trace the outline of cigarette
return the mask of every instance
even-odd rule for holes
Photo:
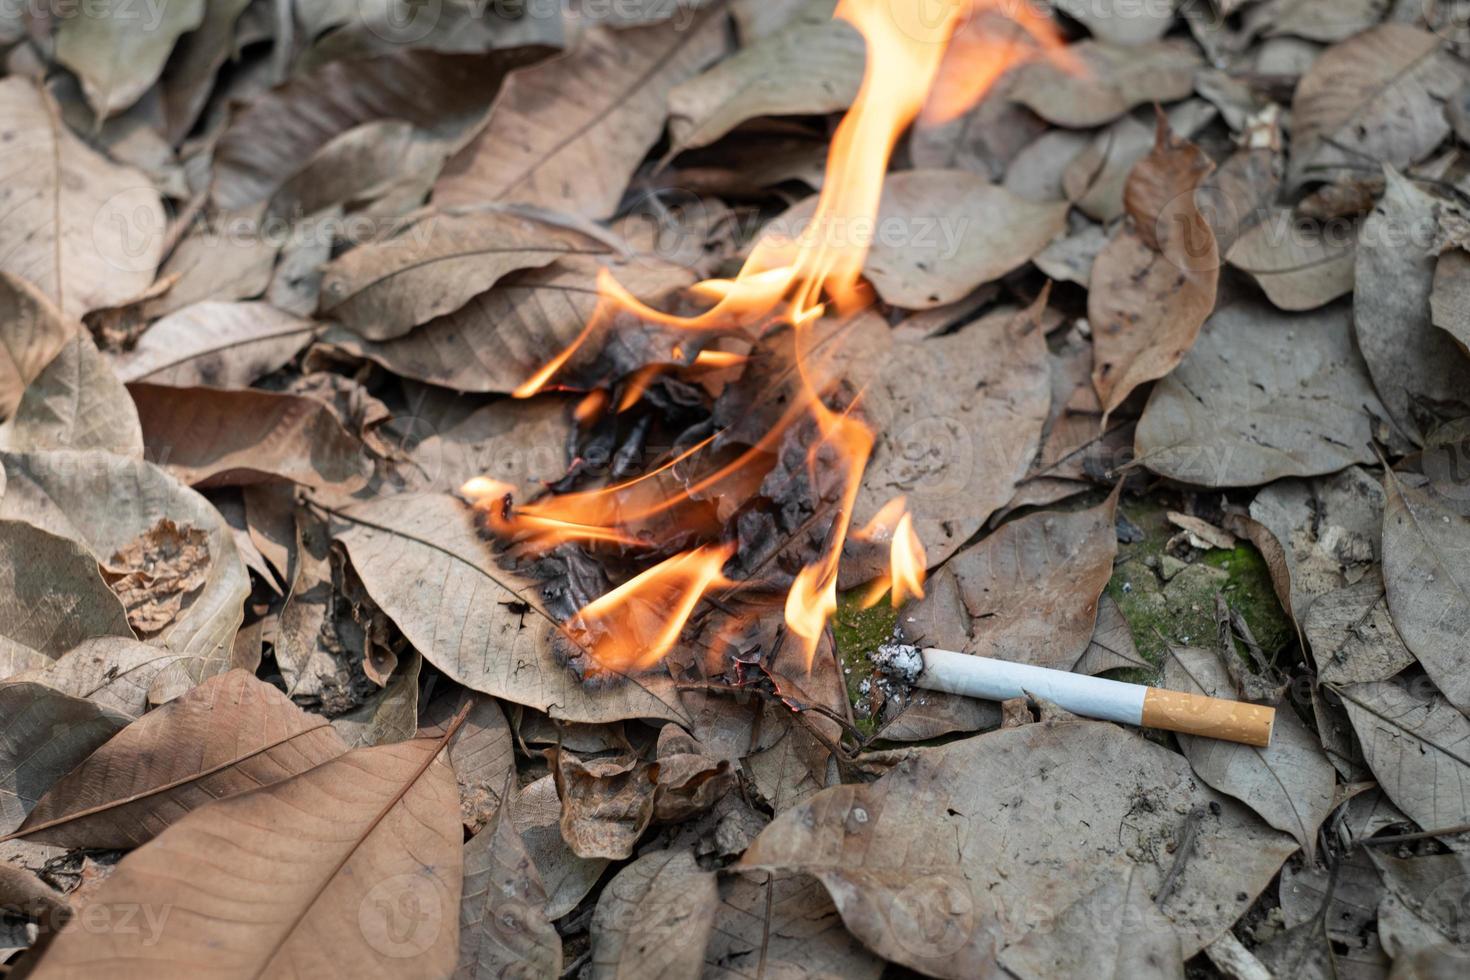
[[[901,644],[885,644],[872,657],[881,671],[920,688],[997,701],[1032,695],[1043,698],[1076,715],[1262,747],[1270,746],[1276,709],[1267,706],[1196,695],[939,649],[923,649]]]

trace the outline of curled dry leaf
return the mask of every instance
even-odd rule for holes
[[[153,978],[187,961],[193,969],[248,976],[350,973],[362,977],[443,977],[452,972],[456,959],[463,859],[462,832],[452,771],[437,759],[442,742],[420,739],[353,751],[286,780],[216,802],[190,813],[124,859],[94,894],[88,906],[118,916],[125,909],[168,908],[171,913],[152,930],[62,929],[32,975],[41,980],[100,970],[118,978]]]
[[[911,754],[873,784],[836,786],[777,816],[744,855],[740,868],[802,871],[823,881],[850,930],[879,955],[933,976],[963,978],[996,975],[997,950],[1025,937],[1033,920],[1021,914],[1043,895],[1050,908],[1065,908],[1112,877],[1134,871],[1147,893],[1155,896],[1173,860],[1159,845],[1180,833],[1185,811],[1205,808],[1187,873],[1178,879],[1162,908],[1188,957],[1226,931],[1297,846],[1288,836],[1268,828],[1241,806],[1192,781],[1183,757],[1115,726],[1087,721],[1061,721],[1003,730]],[[1087,820],[1057,823],[1056,809],[1081,806]],[[1099,952],[1113,941],[1106,929],[1084,937]]]
[[[511,817],[516,795],[507,792],[488,825],[464,846],[464,886],[460,909],[459,965],[454,975],[457,980],[519,975],[553,977],[561,975],[563,959],[561,938],[545,913],[547,892]]]
[[[1414,654],[1446,698],[1462,711],[1470,711],[1470,673],[1465,666],[1465,642],[1470,633],[1470,520],[1454,512],[1424,491],[1405,484],[1390,471],[1386,483],[1387,499],[1383,517],[1383,575],[1392,622],[1404,644]]]
[[[309,343],[318,325],[259,302],[202,302],[168,315],[152,324],[129,353],[113,356],[113,365],[120,380],[184,387],[197,385],[239,389],[282,367]]]
[[[548,897],[545,907],[547,918],[553,921],[572,911],[595,886],[610,862],[605,859],[584,859],[577,856],[565,842],[560,831],[561,808],[553,775],[548,774],[519,791],[512,817],[516,828],[546,887]]]
[[[539,205],[596,219],[611,218],[640,161],[658,139],[667,116],[669,92],[719,56],[725,47],[723,11],[717,9],[696,15],[694,22],[680,25],[673,21],[620,31],[597,27],[584,33],[573,50],[556,59],[514,72],[508,79],[479,138],[449,162],[433,191],[436,206],[504,201]]]
[[[0,271],[0,415],[9,418],[17,409],[27,388],[66,345],[79,328],[75,321],[64,316],[39,288],[7,271]]]
[[[630,857],[638,840],[654,819],[656,775],[650,766],[635,759],[595,759],[585,762],[561,749],[550,749],[548,755],[562,807],[561,830],[563,838],[579,857],[619,860]]]
[[[177,617],[187,596],[204,585],[210,567],[209,536],[204,530],[188,526],[181,528],[168,518],[161,518],[158,523],[112,555],[102,569],[105,579],[127,608],[129,623],[142,635],[157,633]]]
[[[241,669],[219,675],[136,721],[99,748],[49,790],[14,834],[21,838],[68,847],[129,849],[143,845],[188,813],[208,803],[286,779],[339,756],[348,749],[324,719],[304,712],[276,689]]]
[[[28,280],[70,319],[99,308],[121,305],[144,291],[150,284],[163,251],[165,220],[160,195],[141,172],[115,165],[83,144],[61,121],[58,108],[50,96],[28,77],[13,75],[0,81],[0,175],[0,208],[6,216],[0,231],[0,271]]]
[[[96,559],[78,543],[18,520],[0,520],[0,665],[7,668],[5,676],[46,663],[92,637],[134,638],[125,609],[99,573]]]
[[[1442,106],[1466,80],[1465,71],[1435,34],[1401,23],[1387,23],[1367,30],[1326,51],[1312,66],[1297,87],[1292,104],[1293,134],[1289,181],[1294,188],[1312,180],[1331,180],[1335,175],[1356,176],[1365,160],[1402,168],[1417,162],[1435,148],[1451,130]]]
[[[40,797],[59,779],[129,723],[126,716],[88,700],[67,695],[38,684],[23,682],[0,683],[0,831],[8,832],[19,825]]]
[[[233,486],[284,480],[311,487],[353,491],[365,482],[371,469],[363,444],[346,430],[325,403],[310,397],[251,389],[183,388],[136,382],[128,388],[136,405],[148,451],[183,482],[200,487]]]
[[[1253,486],[1285,477],[1333,473],[1352,464],[1372,462],[1373,419],[1384,413],[1351,336],[1350,312],[1344,303],[1291,317],[1247,299],[1221,309],[1212,317],[1183,363],[1154,389],[1135,434],[1138,458],[1152,471],[1183,482],[1206,486]]]
[[[1412,691],[1391,681],[1347,686],[1338,689],[1368,764],[1384,792],[1406,814],[1424,829],[1450,828],[1470,822],[1470,764],[1463,747],[1470,743],[1470,721],[1433,688]]]
[[[1195,736],[1179,735],[1179,743],[1196,774],[1214,788],[1244,802],[1273,827],[1293,835],[1309,862],[1315,862],[1318,829],[1334,808],[1336,774],[1317,737],[1297,716],[1288,702],[1279,707],[1270,747],[1260,748]],[[1212,697],[1237,699],[1239,695],[1218,655],[1212,651],[1192,649],[1171,649],[1165,668],[1166,685],[1172,689]]]
[[[1112,412],[1141,384],[1163,377],[1176,367],[1192,347],[1201,326],[1214,308],[1219,275],[1219,255],[1214,233],[1197,206],[1194,192],[1214,168],[1210,160],[1197,146],[1174,135],[1161,114],[1153,151],[1134,167],[1125,189],[1125,205],[1131,221],[1099,254],[1093,266],[1087,313],[1095,335],[1094,383],[1106,414]]]
[[[1069,49],[1079,66],[1074,69],[1050,60],[1037,60],[1021,67],[1009,95],[1053,124],[1073,128],[1085,128],[1109,123],[1134,107],[1152,102],[1167,103],[1187,98],[1192,94],[1194,74],[1203,65],[1195,46],[1180,40],[1164,40],[1129,46],[1119,46],[1097,41],[1082,41]]]
[[[383,341],[404,335],[415,326],[456,310],[512,271],[542,267],[563,256],[602,253],[605,248],[581,235],[507,211],[480,210],[461,213],[434,213],[400,230],[395,236],[360,245],[327,265],[322,282],[321,312],[370,340]]]
[[[337,534],[370,595],[430,662],[464,686],[571,721],[600,722],[637,718],[688,721],[672,680],[666,676],[614,679],[597,686],[586,686],[554,656],[549,642],[553,627],[533,583],[497,566],[493,549],[477,534],[470,509],[452,496],[436,494],[408,494],[356,505],[341,515],[349,525]]]
[[[603,889],[590,925],[592,948],[592,976],[600,980],[634,980],[646,977],[699,977],[719,902],[716,876],[699,868],[690,852],[672,849],[648,853],[619,871]]]
[[[1365,223],[1355,266],[1357,288],[1354,294],[1353,312],[1358,344],[1390,418],[1404,434],[1419,443],[1439,419],[1470,415],[1470,359],[1449,334],[1433,325],[1431,302],[1435,274],[1439,203],[1396,172],[1389,170],[1387,192]]]
[[[88,334],[78,330],[40,375],[31,382],[13,416],[0,426],[0,447],[10,451],[27,451],[61,449],[104,450],[118,455],[142,457],[144,446],[135,406]]]

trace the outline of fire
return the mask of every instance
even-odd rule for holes
[[[974,102],[1014,63],[1041,53],[1055,56],[1062,46],[1045,19],[1025,8],[997,0],[841,0],[834,16],[854,24],[868,43],[867,69],[857,97],[835,132],[821,194],[809,226],[800,236],[758,242],[736,278],[703,281],[689,295],[712,305],[694,316],[679,316],[649,307],[631,295],[606,268],[599,275],[599,304],[579,336],[513,393],[525,398],[552,387],[585,346],[623,317],[676,331],[672,363],[649,365],[625,380],[615,405],[606,393],[587,393],[574,414],[581,425],[635,406],[662,372],[732,368],[749,363],[746,355],[705,348],[717,338],[734,336],[752,344],[780,330],[794,331],[795,397],[780,419],[749,449],[686,486],[672,477],[713,446],[713,436],[642,476],[600,489],[555,495],[517,506],[505,486],[483,478],[464,486],[490,531],[525,552],[543,552],[572,541],[587,547],[637,548],[668,544],[670,533],[687,536],[692,545],[583,607],[566,630],[589,653],[597,666],[612,671],[641,670],[656,666],[673,647],[707,592],[741,587],[725,577],[724,567],[735,554],[734,542],[713,543],[723,532],[720,499],[746,499],[757,489],[787,437],[805,425],[813,435],[805,460],[814,485],[835,486],[832,522],[817,558],[797,573],[785,598],[786,627],[804,645],[808,666],[837,603],[838,568],[864,471],[876,439],[851,406],[830,408],[811,334],[825,316],[850,317],[873,302],[861,273],[870,243],[854,233],[876,217],[890,156],[899,138],[924,109],[955,31],[976,12],[1003,19],[1005,38],[982,31],[966,33],[964,72],[949,72],[931,111],[941,119]],[[890,542],[890,571],[875,584],[874,602],[890,589],[894,604],[923,595],[925,553],[901,498],[892,502],[857,536],[880,534]]]

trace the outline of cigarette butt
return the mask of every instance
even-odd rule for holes
[[[1213,738],[1260,747],[1269,747],[1274,726],[1275,709],[1271,707],[1163,689],[1147,688],[1142,709],[1142,726]]]
[[[944,650],[895,645],[883,646],[873,658],[880,668],[922,688],[998,701],[1030,695],[1040,696],[1077,715],[1263,747],[1270,745],[1275,709],[1245,702],[1218,699]]]

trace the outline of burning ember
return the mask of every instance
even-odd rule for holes
[[[816,211],[806,232],[792,239],[763,238],[734,279],[705,281],[691,291],[709,307],[689,317],[651,308],[634,297],[605,268],[599,278],[600,303],[579,337],[516,390],[518,397],[577,386],[561,380],[589,345],[631,325],[663,332],[666,355],[626,376],[613,391],[598,388],[586,394],[574,413],[582,428],[636,407],[665,375],[692,377],[715,369],[775,370],[781,397],[748,408],[740,423],[769,422],[737,451],[720,430],[683,449],[651,472],[594,490],[550,494],[535,502],[515,503],[507,486],[480,477],[462,488],[482,515],[486,528],[518,555],[542,555],[565,545],[655,556],[675,539],[688,545],[583,606],[563,629],[591,657],[593,669],[624,673],[656,667],[673,648],[703,600],[717,590],[721,599],[758,584],[726,576],[738,549],[727,528],[741,506],[779,476],[778,469],[800,469],[818,500],[817,516],[832,515],[815,558],[796,571],[785,593],[785,626],[803,645],[808,666],[836,605],[839,564],[847,539],[888,546],[889,570],[866,593],[870,605],[889,592],[894,605],[923,594],[925,555],[902,497],[889,502],[865,528],[851,530],[853,507],[876,439],[860,416],[860,393],[842,398],[832,364],[846,325],[873,303],[861,274],[869,245],[849,232],[875,220],[889,159],[897,140],[922,110],[941,120],[965,110],[1017,61],[1062,50],[1047,21],[1018,4],[1019,16],[998,0],[930,4],[924,0],[842,0],[834,14],[859,29],[869,48],[865,76],[855,103],[836,130]],[[941,84],[925,108],[951,40],[957,45]]]

